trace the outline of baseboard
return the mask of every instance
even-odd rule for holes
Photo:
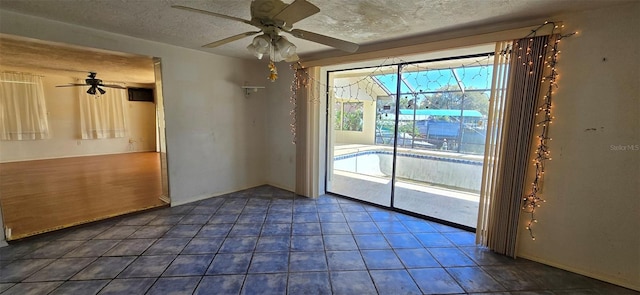
[[[274,184],[267,183],[263,184],[251,185],[246,187],[240,188],[230,191],[211,193],[213,194],[205,194],[193,196],[189,198],[182,200],[175,200],[175,198],[171,198],[171,203],[170,203],[172,207],[187,204],[194,202],[200,201],[206,199],[219,196],[237,192],[261,186],[266,185],[274,187],[288,191],[292,192],[296,191],[294,189],[285,187],[286,186],[281,186]]]
[[[517,254],[518,257],[541,263],[547,265],[568,271],[609,283],[633,290],[640,291],[640,282],[631,282],[623,280],[619,278],[608,276],[606,274],[598,273],[587,271],[562,264],[557,263],[543,259],[539,257],[523,254],[525,255]]]
[[[176,200],[175,198],[171,198],[171,207],[173,207],[191,203],[214,197],[215,197],[232,193],[252,188],[257,187],[263,185],[267,185],[265,184],[260,184],[256,185],[252,185],[245,187],[238,188],[231,191],[218,192],[209,194],[203,194],[194,196],[181,200]]]
[[[183,200],[176,200],[176,198],[172,198],[170,203],[171,207],[173,207],[187,204],[199,201],[216,196],[215,194],[201,194],[203,195],[199,195],[193,196]]]
[[[292,188],[281,185],[270,183],[265,184],[267,185],[284,190],[291,192],[295,192],[295,188]]]
[[[118,155],[123,154],[140,153],[144,153],[153,152],[160,153],[155,150],[151,150],[145,151],[146,150],[134,151],[130,151],[111,153],[84,154],[76,155],[69,155],[53,157],[47,157],[29,158],[13,160],[9,160],[0,162],[0,164],[5,163],[23,162],[30,161],[46,160],[63,159],[67,158],[88,157],[99,156]]]

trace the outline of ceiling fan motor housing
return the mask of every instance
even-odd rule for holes
[[[102,84],[102,80],[101,79],[89,78],[87,79],[85,79],[86,84],[91,85],[95,85]]]

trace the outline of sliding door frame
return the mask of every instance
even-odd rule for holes
[[[377,66],[371,66],[355,67],[346,69],[330,70],[326,71],[326,103],[325,114],[326,118],[325,133],[325,143],[324,147],[327,152],[325,154],[325,177],[324,181],[325,189],[327,193],[351,200],[368,204],[376,207],[401,213],[427,220],[432,221],[471,232],[475,232],[476,228],[406,210],[395,207],[395,187],[397,167],[398,139],[399,128],[400,110],[399,104],[402,93],[402,73],[404,68],[408,65],[424,63],[447,61],[461,59],[494,56],[496,52],[484,52],[482,53],[431,59],[389,64],[383,66],[390,67],[395,67],[396,73],[396,93],[391,95],[395,96],[395,108],[394,131],[393,137],[394,139],[392,161],[391,190],[390,195],[390,206],[386,206],[378,204],[333,192],[328,189],[329,175],[333,169],[328,169],[333,167],[332,162],[330,149],[333,148],[330,144],[330,138],[334,137],[329,135],[332,130],[332,121],[330,108],[332,107],[330,93],[330,82],[331,74],[338,72],[371,68],[375,68]]]

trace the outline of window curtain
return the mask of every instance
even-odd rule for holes
[[[86,93],[86,87],[79,87],[80,123],[82,139],[93,139],[116,138],[125,137],[127,132],[126,127],[126,119],[124,103],[126,96],[125,89],[107,88],[105,94],[97,95],[90,95]],[[78,83],[83,83],[83,80]]]
[[[0,140],[33,140],[49,138],[49,130],[46,105],[43,88],[42,77],[25,73],[14,73],[4,72],[0,74]]]
[[[321,101],[319,98],[322,90],[321,83],[316,83],[321,80],[320,67],[294,69],[295,77],[292,86],[294,98],[294,110],[295,122],[293,122],[294,140],[296,147],[296,185],[295,192],[300,195],[312,198],[318,197],[321,190],[320,175],[325,174],[320,165],[320,160],[326,156],[321,151],[324,144],[324,138],[321,138],[321,130],[320,125],[323,118],[321,110]]]
[[[485,147],[485,166],[483,170],[483,181],[481,192],[476,242],[498,253],[515,257],[519,215],[526,185],[526,173],[531,156],[530,149],[534,130],[537,105],[541,97],[541,81],[545,71],[544,57],[551,36],[542,36],[507,42],[501,42],[496,45],[496,57],[494,63],[494,71],[493,92],[490,101],[488,120],[487,143]]]

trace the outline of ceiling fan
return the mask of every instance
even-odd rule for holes
[[[116,88],[121,89],[127,89],[124,87],[119,85],[111,84],[103,84],[102,80],[96,78],[97,73],[93,72],[89,72],[88,78],[85,80],[85,84],[77,84],[59,85],[55,87],[71,87],[86,86],[90,86],[86,93],[92,95],[96,95],[97,91],[101,94],[106,94],[106,91],[100,87]]]
[[[171,7],[241,22],[257,27],[259,31],[251,31],[228,37],[202,46],[212,48],[250,36],[262,33],[254,38],[252,43],[246,48],[259,59],[268,54],[272,63],[283,60],[288,62],[297,61],[296,46],[279,34],[283,31],[295,37],[322,44],[351,53],[358,51],[359,45],[354,43],[315,33],[298,29],[292,29],[294,24],[321,11],[318,7],[306,0],[295,0],[291,3],[287,4],[280,0],[252,0],[250,8],[251,20],[247,20],[214,12],[178,5],[172,5]]]

